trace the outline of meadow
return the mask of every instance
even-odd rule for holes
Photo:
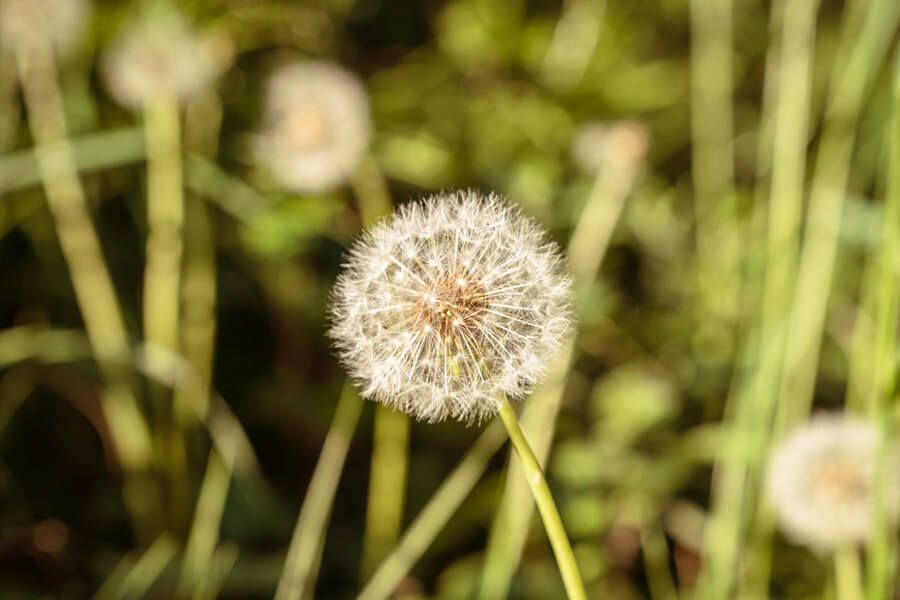
[[[895,0],[144,0],[0,0],[0,598],[555,599],[897,599],[900,503],[897,384],[900,288],[900,3]]]

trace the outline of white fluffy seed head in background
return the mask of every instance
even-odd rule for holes
[[[794,541],[822,550],[833,550],[843,545],[860,543],[868,538],[872,523],[876,468],[880,447],[880,433],[874,425],[854,417],[837,415],[818,415],[789,435],[775,451],[767,472],[767,490],[782,529]],[[889,450],[886,454],[887,462],[883,472],[885,510],[891,522],[895,522],[900,506],[900,485],[895,451]]]
[[[333,291],[330,333],[344,367],[365,396],[424,421],[433,422],[451,418],[469,423],[482,421],[496,414],[502,394],[514,400],[525,396],[542,378],[546,366],[571,332],[572,307],[571,286],[558,246],[549,240],[542,228],[499,196],[465,191],[433,196],[423,201],[402,206],[388,219],[372,227],[354,244]]]
[[[160,97],[174,98],[178,102],[186,101],[211,87],[216,79],[232,60],[231,42],[220,34],[201,36],[177,13],[166,12],[149,15],[124,30],[112,44],[104,57],[102,71],[109,92],[118,103],[129,108],[138,109]]]
[[[255,147],[256,161],[271,173],[285,187],[298,192],[319,192],[335,187],[347,179],[360,162],[370,142],[372,130],[367,94],[360,80],[353,74],[341,67],[327,63],[310,61],[289,64],[281,67],[270,78],[267,91],[264,129]]]
[[[30,45],[40,41],[44,43],[49,42],[57,51],[64,52],[73,46],[80,38],[85,28],[90,12],[90,3],[86,0],[0,0],[0,47],[11,52],[19,50],[28,51]]]

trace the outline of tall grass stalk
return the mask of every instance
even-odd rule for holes
[[[152,449],[149,430],[135,398],[126,366],[130,345],[124,321],[95,229],[89,215],[84,191],[73,161],[61,96],[57,83],[56,67],[52,49],[46,41],[35,40],[29,47],[16,55],[20,83],[24,96],[29,126],[36,144],[35,154],[50,209],[91,345],[106,382],[106,388],[101,396],[101,408],[126,479],[123,488],[125,502],[132,515],[138,535],[145,539],[160,528],[157,512],[159,505],[155,487],[145,475],[151,461]]]
[[[568,244],[567,253],[570,269],[574,278],[578,305],[582,304],[585,294],[599,269],[629,194],[639,165],[625,161],[619,164],[609,160],[596,179]],[[503,496],[493,521],[488,541],[479,595],[484,600],[508,596],[512,579],[519,564],[533,514],[534,506],[520,460],[511,458],[508,468]],[[532,442],[535,454],[541,463],[546,461],[555,432],[555,426],[574,350],[574,342],[570,344],[551,365],[545,382],[527,401],[521,417],[522,428]]]
[[[183,309],[180,343],[183,355],[194,375],[196,384],[192,388],[181,385],[174,386],[174,404],[175,408],[191,406],[194,418],[205,422],[209,414],[209,403],[212,387],[212,373],[216,332],[216,281],[215,244],[209,212],[202,199],[188,195],[185,199],[185,235],[181,298]],[[234,467],[235,456],[223,457],[222,450],[214,447],[210,449],[205,475],[196,504],[178,583],[178,596],[187,596],[190,590],[203,597],[210,597],[214,584],[209,567],[213,563],[219,539],[219,531]],[[214,155],[221,122],[221,110],[217,98],[212,94],[189,105],[185,135],[187,145],[201,154]],[[182,415],[175,415],[183,426],[190,422]]]
[[[179,291],[183,245],[184,207],[181,159],[181,128],[178,107],[173,98],[159,97],[145,106],[144,112],[147,152],[148,177],[147,220],[148,231],[146,265],[144,277],[144,337],[146,342],[174,352],[179,350]]]
[[[182,261],[184,213],[180,115],[176,100],[163,94],[145,104],[143,111],[147,153],[147,234],[143,297],[143,323],[145,344],[177,354],[180,350],[179,332],[181,266]],[[175,400],[184,401],[184,394],[172,394],[157,385],[150,388],[160,420],[157,437],[159,461],[169,480],[169,504],[174,526],[181,530],[185,523],[189,506],[185,439],[177,423],[191,413],[186,407],[168,404]]]
[[[739,299],[738,270],[738,252],[741,236],[734,185],[733,147],[732,66],[733,0],[690,0],[691,36],[690,94],[691,104],[692,168],[694,187],[696,228],[700,291],[703,302],[719,315],[730,317],[737,313]]]

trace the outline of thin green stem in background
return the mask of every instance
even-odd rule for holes
[[[148,178],[147,209],[147,260],[144,276],[144,337],[146,342],[176,352],[179,348],[179,291],[183,245],[184,204],[182,184],[180,115],[175,100],[168,98],[160,98],[147,104],[144,113],[147,144]]]
[[[210,568],[219,541],[219,529],[230,486],[233,468],[233,464],[227,464],[214,447],[210,450],[206,471],[195,508],[195,513],[186,548],[178,584],[178,597],[196,596],[207,597],[206,591],[212,584]],[[229,459],[233,463],[234,457]]]
[[[732,0],[690,0],[691,31],[691,61],[690,70],[691,92],[692,169],[695,201],[697,246],[701,299],[719,315],[729,317],[736,314],[739,299],[738,270],[738,251],[741,237],[734,190],[732,80],[733,51],[732,47],[733,13]]]
[[[198,154],[189,153],[185,158],[185,184],[190,189],[241,222],[250,223],[261,212],[267,209],[270,203],[266,197],[242,181],[229,175],[210,159]],[[136,127],[88,134],[69,140],[74,168],[81,173],[118,167],[138,163],[146,158],[144,127]],[[27,188],[41,183],[41,173],[37,163],[35,150],[20,150],[0,158],[0,193],[7,193]]]
[[[405,497],[410,429],[410,420],[407,415],[383,405],[375,407],[372,457],[361,570],[362,581],[366,580],[395,545],[401,531]]]
[[[147,154],[147,234],[143,292],[143,320],[144,342],[150,346],[174,353],[180,352],[180,291],[183,245],[184,205],[182,175],[181,130],[179,108],[173,97],[160,96],[145,105],[144,114]],[[169,405],[174,400],[185,401],[184,395],[171,393],[153,385],[150,390],[161,421],[157,427],[158,459],[169,480],[168,490],[169,512],[176,530],[184,529],[189,505],[187,463],[184,433],[176,423],[177,417],[189,414],[187,407]]]
[[[357,600],[383,600],[389,597],[401,580],[410,570],[453,516],[484,473],[492,456],[498,451],[506,437],[502,424],[496,421],[487,427],[461,462],[445,480],[407,529],[394,549],[379,566],[360,594]]]
[[[168,534],[161,534],[141,555],[131,554],[127,555],[112,571],[94,596],[95,600],[108,600],[126,598],[141,598],[146,597],[150,589],[177,554],[177,546],[174,539]]]
[[[641,543],[644,567],[647,576],[647,580],[652,600],[678,600],[677,588],[672,576],[669,564],[670,556],[664,531],[660,523],[650,523],[641,534]]]
[[[348,450],[361,413],[363,400],[359,396],[352,383],[346,382],[343,389],[298,517],[275,596],[276,600],[296,600],[312,596],[328,523],[335,495]]]
[[[520,427],[515,411],[504,397],[500,402],[499,416],[506,429],[513,447],[521,462],[523,472],[528,482],[554,553],[568,596],[571,600],[586,600],[586,594],[574,553],[543,471],[526,438]]]
[[[174,406],[176,410],[193,407],[193,420],[182,414],[176,413],[176,422],[182,425],[199,420],[204,423],[209,416],[216,327],[216,282],[215,241],[209,212],[202,198],[187,195],[185,202],[184,260],[181,293],[183,311],[180,330],[180,349],[195,376],[196,386],[174,385]],[[185,551],[176,594],[183,598],[192,591],[195,597],[213,597],[221,579],[227,571],[220,573],[210,567],[216,560],[220,529],[239,447],[229,456],[222,454],[223,448],[210,448],[206,471],[196,503],[193,520]],[[210,94],[191,103],[188,107],[187,127],[185,133],[186,145],[203,154],[214,155],[221,122],[220,102],[215,94]],[[228,552],[224,551],[223,567],[228,564]]]
[[[834,565],[836,596],[836,600],[863,600],[863,595],[860,560],[857,549],[851,545],[837,549],[834,555]]]
[[[106,380],[106,388],[101,396],[101,405],[117,455],[126,475],[123,496],[135,522],[138,535],[147,538],[160,528],[158,516],[159,498],[155,497],[156,487],[144,474],[151,461],[152,450],[149,431],[134,394],[125,366],[131,348],[122,314],[94,226],[88,213],[85,195],[75,167],[67,137],[67,128],[57,78],[53,52],[46,40],[36,41],[16,56],[29,124],[36,143],[35,155],[61,247],[70,273],[76,297],[94,353]]]

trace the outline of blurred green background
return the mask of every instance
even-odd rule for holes
[[[208,335],[214,325],[212,365],[217,423],[231,434],[238,425],[256,456],[231,476],[220,517],[204,527],[212,536],[205,594],[233,598],[272,597],[298,513],[345,381],[325,335],[328,294],[344,251],[360,229],[359,191],[383,181],[394,204],[459,187],[500,192],[545,225],[565,247],[584,214],[583,227],[601,238],[613,228],[579,294],[579,331],[546,468],[592,598],[686,598],[704,567],[704,526],[712,517],[739,522],[735,543],[753,549],[760,538],[771,562],[771,572],[753,570],[753,562],[733,577],[773,597],[820,597],[831,592],[828,561],[777,536],[755,538],[761,458],[769,441],[770,413],[740,417],[759,392],[735,393],[754,372],[766,297],[774,297],[769,323],[787,318],[790,297],[777,296],[765,276],[783,257],[789,286],[823,308],[822,323],[801,325],[813,342],[800,348],[784,379],[814,381],[797,410],[841,407],[853,377],[865,377],[884,217],[885,153],[894,103],[892,56],[898,13],[891,0],[191,0],[177,4],[196,26],[226,33],[232,44],[233,61],[213,89],[193,98],[182,109],[186,227],[181,336]],[[167,376],[155,377],[152,367],[130,366],[140,406],[153,433],[155,458],[136,496],[146,493],[147,527],[136,528],[123,498],[126,483],[99,401],[105,381],[84,335],[82,319],[33,153],[13,50],[0,54],[0,598],[90,597],[104,584],[150,597],[191,596],[177,585],[211,454],[210,427],[187,427],[173,435],[165,412],[153,403]],[[98,58],[139,3],[95,0],[85,37],[58,64],[58,79],[80,177],[132,344],[141,342],[147,177],[141,115],[116,106],[102,85]],[[364,81],[371,104],[374,133],[361,182],[306,196],[282,189],[252,159],[251,138],[261,128],[265,78],[278,63],[315,58],[343,65]],[[506,446],[402,583],[398,597],[475,598],[490,534],[504,491]],[[351,598],[359,589],[373,444],[373,406],[366,402],[334,499],[315,598]],[[405,498],[405,527],[468,451],[484,427],[412,424]],[[813,178],[841,197],[837,208],[801,197],[783,249],[772,245],[772,166],[791,161],[801,184]],[[532,519],[520,565],[513,564],[509,597],[535,599],[562,597],[562,585],[539,520]],[[747,484],[738,502],[716,509],[712,467],[728,453],[745,456]],[[778,69],[806,50],[811,55],[807,95],[795,78],[779,89]],[[779,128],[805,117],[799,156],[777,153]],[[816,35],[781,36],[809,11]],[[579,164],[576,138],[594,124],[593,144]],[[807,279],[798,278],[795,254],[810,253]],[[786,97],[799,103],[782,123],[775,117]]]

